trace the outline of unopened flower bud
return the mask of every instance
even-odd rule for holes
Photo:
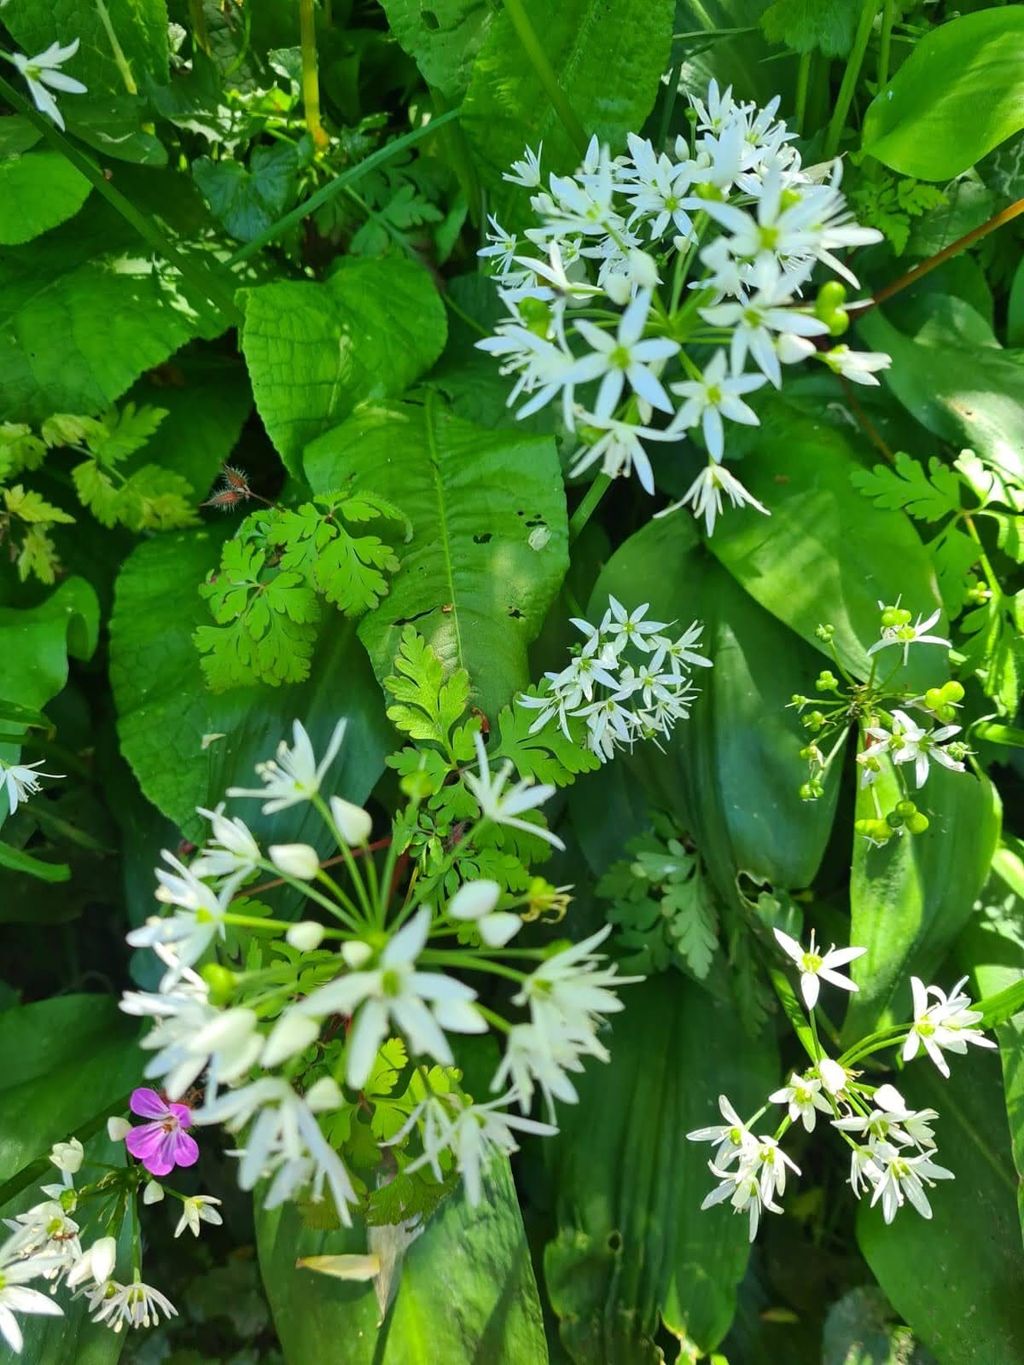
[[[305,1050],[319,1035],[320,1028],[318,1020],[286,1012],[278,1019],[267,1040],[260,1058],[262,1066],[269,1069]]]
[[[331,796],[330,801],[331,813],[342,837],[349,846],[361,846],[367,843],[372,829],[372,819],[368,812],[361,807],[336,796]]]
[[[344,1103],[344,1096],[336,1081],[331,1076],[325,1076],[316,1082],[305,1094],[305,1100],[310,1109],[316,1112],[322,1112],[338,1108]]]
[[[372,955],[372,948],[365,942],[358,940],[344,942],[341,949],[342,956],[347,966],[354,970],[358,969],[366,963]]]
[[[108,1118],[106,1126],[109,1139],[114,1142],[122,1142],[132,1128],[132,1124],[122,1116],[113,1116]]]
[[[320,866],[319,855],[309,844],[299,844],[271,845],[268,850],[271,860],[278,869],[286,875],[302,880],[309,881],[316,877]]]
[[[160,1202],[165,1198],[165,1193],[162,1185],[158,1182],[154,1180],[149,1180],[145,1186],[143,1192],[143,1204],[149,1206]]]
[[[316,921],[301,921],[291,926],[287,931],[285,937],[289,945],[301,952],[307,952],[315,950],[321,943],[325,934],[325,927]]]
[[[497,882],[485,879],[463,883],[449,903],[448,912],[451,918],[458,920],[475,920],[491,912],[496,905],[500,896],[500,887]]]
[[[84,1158],[84,1149],[82,1143],[76,1138],[72,1138],[67,1141],[55,1143],[51,1150],[49,1160],[62,1172],[72,1175],[78,1172]]]

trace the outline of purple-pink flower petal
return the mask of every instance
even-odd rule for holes
[[[137,1115],[154,1119],[165,1119],[170,1112],[167,1104],[156,1091],[144,1087],[135,1089],[132,1093],[130,1099],[130,1110]]]

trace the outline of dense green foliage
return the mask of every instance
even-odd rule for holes
[[[136,1333],[103,1326],[103,1274],[74,1297],[57,1274],[62,1318],[19,1301],[0,1235],[0,1361],[16,1359],[4,1312],[16,1314],[28,1364],[622,1365],[708,1358],[731,1365],[998,1365],[1024,1359],[1024,824],[1024,259],[1024,10],[976,0],[64,0],[0,5],[0,1037],[0,1216],[15,1220],[58,1178],[84,1241],[116,1239],[117,1283],[140,1270],[178,1309]],[[934,1119],[944,1179],[898,1213],[851,1190],[850,1139],[829,1117],[858,1118],[884,1085]],[[800,1172],[748,1240],[747,1204],[705,1208],[712,1150],[686,1136],[717,1122],[722,1094],[745,1120],[761,1111]],[[191,990],[264,1044],[221,1082],[198,1064],[177,1089],[125,992]],[[519,1089],[506,1017],[526,1007],[535,1026],[569,943],[586,940],[609,959],[552,1081]],[[268,783],[298,720],[322,769],[305,797],[238,807],[260,848],[205,901],[186,869],[230,793]],[[117,1121],[138,1086],[192,1107],[202,1154],[153,1208]],[[262,1120],[229,1111],[242,1080],[293,1087],[307,1128],[302,1158],[238,1163]],[[914,979],[947,989],[963,977],[987,1038],[940,1073],[924,1035]],[[755,159],[779,117],[779,165],[824,188],[840,156],[846,209],[773,256],[799,193]],[[487,1113],[511,1074],[515,1133],[482,1163],[453,1140],[440,1154],[423,1114]],[[414,980],[479,972],[457,1007],[387,1012],[411,980],[396,947],[423,920]],[[152,949],[167,903],[197,917],[202,942],[169,987]],[[729,307],[710,243],[740,233],[730,195],[760,216]],[[98,1176],[76,1212],[47,1153],[74,1137]],[[730,176],[696,149],[729,123],[727,86],[750,124]],[[788,1126],[776,1095],[809,1060],[818,1113]],[[840,967],[855,989],[806,994],[828,944],[865,950]],[[641,138],[682,177],[644,208]],[[789,313],[737,356],[736,336],[774,288]],[[196,1194],[223,1202],[198,1241],[173,1226]],[[592,229],[616,193],[622,217],[598,248]],[[818,943],[817,967],[787,953],[790,941]],[[818,1063],[843,1057],[838,1090]],[[577,375],[583,336],[599,360]]]

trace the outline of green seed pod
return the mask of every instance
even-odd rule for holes
[[[929,827],[930,822],[927,816],[920,812],[918,812],[906,820],[906,828],[912,834],[916,835],[925,832]]]

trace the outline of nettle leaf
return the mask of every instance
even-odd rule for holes
[[[858,9],[847,0],[774,0],[762,14],[760,20],[761,28],[769,42],[783,44],[800,54],[818,49],[827,57],[842,57],[847,55],[851,47],[858,16]]]
[[[256,404],[268,432],[290,472],[299,472],[303,448],[328,428],[346,418],[360,402],[399,395],[440,356],[446,337],[445,309],[426,269],[402,256],[383,259],[343,258],[326,283],[298,282],[274,283],[250,290],[246,295],[242,347],[251,377]]]
[[[462,724],[469,707],[470,693],[469,674],[462,668],[447,674],[437,654],[410,624],[404,629],[394,661],[394,673],[383,680],[383,686],[394,700],[386,715],[396,727],[418,741],[437,745],[449,758],[453,765],[470,759],[474,752],[472,737],[475,726]]]
[[[563,732],[555,718],[534,733],[530,733],[539,713],[514,702],[502,709],[497,720],[498,742],[493,751],[494,758],[511,760],[521,777],[533,777],[542,783],[552,783],[560,787],[571,785],[579,774],[596,771],[601,765],[600,760],[586,744],[586,724],[577,717],[567,717],[569,737]],[[524,695],[540,696],[540,688],[530,687]]]
[[[0,246],[18,245],[29,241],[72,217],[80,210],[91,190],[91,182],[60,153],[48,151],[36,151],[23,155],[9,156],[0,161]]]
[[[465,92],[477,53],[488,32],[494,12],[487,0],[432,0],[428,7],[422,0],[382,0],[389,27],[402,48],[414,58],[425,80],[448,100],[458,101]]]
[[[894,467],[875,465],[872,470],[856,469],[851,472],[851,483],[880,507],[905,511],[914,518],[928,522],[936,521],[961,510],[960,492],[962,483],[959,473],[934,456],[930,457],[927,471],[917,460],[902,451],[894,454]]]
[[[320,491],[336,488],[346,478],[375,489],[402,507],[415,528],[411,540],[396,549],[402,566],[385,601],[362,620],[359,630],[379,678],[389,676],[406,624],[413,621],[448,670],[463,668],[469,673],[475,703],[491,717],[528,678],[526,647],[536,636],[567,568],[567,527],[564,486],[553,441],[512,431],[489,430],[453,416],[432,391],[421,406],[410,403],[365,407],[308,447],[305,464],[311,486]]]

